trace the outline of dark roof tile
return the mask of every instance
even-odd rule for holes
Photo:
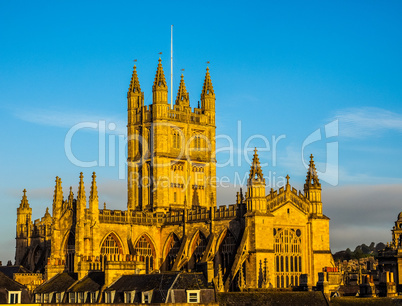
[[[72,286],[69,288],[68,292],[94,292],[100,290],[103,285],[104,285],[105,281],[105,273],[103,272],[90,272],[89,274],[82,279],[78,281]]]
[[[36,288],[35,293],[42,293],[61,292],[65,292],[77,279],[77,274],[75,273],[68,273],[64,272],[58,274],[52,278]]]
[[[0,272],[0,288],[4,288],[9,291],[19,291],[25,289],[25,286],[15,281],[4,274],[5,273]]]

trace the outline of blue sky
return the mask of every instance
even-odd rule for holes
[[[232,156],[234,163],[217,169],[218,177],[228,177],[229,183],[218,190],[218,205],[232,203],[238,186],[235,175],[242,178],[250,166],[242,153],[248,138],[258,134],[269,140],[270,150],[260,152],[260,160],[269,164],[262,169],[265,175],[275,179],[276,186],[289,173],[293,187],[302,190],[306,171],[303,163],[311,152],[315,155],[318,170],[324,173],[332,183],[323,182],[324,213],[331,218],[331,246],[334,251],[358,244],[391,240],[390,230],[402,206],[402,141],[402,60],[402,3],[398,1],[328,1],[194,2],[172,1],[135,2],[77,1],[1,1],[0,6],[0,135],[0,187],[2,211],[0,218],[1,243],[0,260],[14,259],[16,210],[25,187],[33,212],[33,218],[40,218],[51,204],[55,176],[62,177],[64,193],[72,185],[76,193],[79,174],[83,170],[88,193],[91,171],[97,171],[100,197],[111,208],[122,209],[126,207],[125,181],[119,178],[119,166],[112,166],[108,159],[119,155],[118,135],[124,134],[126,119],[126,95],[135,58],[142,90],[147,104],[151,103],[151,88],[160,51],[166,75],[169,76],[170,25],[174,23],[174,96],[183,68],[191,105],[195,107],[200,96],[207,60],[209,65],[216,96],[217,135],[226,135],[232,139],[236,150],[218,153],[218,163],[223,164]],[[105,136],[105,166],[82,168],[71,163],[65,153],[65,137],[76,123],[91,122],[99,124],[100,120],[106,124],[115,123],[116,129]],[[77,158],[87,161],[99,159],[99,136],[96,130],[88,128],[74,134],[72,149]],[[325,139],[325,126],[333,122],[338,123],[337,136]],[[322,139],[306,146],[302,157],[303,142],[318,129]],[[265,147],[260,138],[248,142],[248,147]],[[274,154],[272,137],[281,138]],[[228,145],[220,138],[218,148]],[[336,156],[328,166],[328,155]]]

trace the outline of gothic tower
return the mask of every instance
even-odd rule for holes
[[[216,188],[213,182],[216,174],[215,145],[215,96],[208,67],[201,95],[201,107],[191,109],[189,97],[182,74],[173,110],[168,103],[168,89],[161,61],[159,58],[156,74],[152,88],[153,98],[152,105],[144,106],[143,95],[139,83],[136,67],[133,72],[128,94],[128,210],[144,210],[158,212],[165,212],[171,209],[181,209],[195,206],[212,207],[216,202]]]
[[[15,264],[20,265],[24,255],[28,248],[30,244],[30,240],[32,227],[32,223],[31,219],[32,215],[32,210],[29,205],[26,194],[26,190],[24,188],[23,192],[23,196],[20,205],[17,209],[17,215],[16,238],[16,247]]]

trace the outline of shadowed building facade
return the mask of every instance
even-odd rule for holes
[[[105,272],[105,286],[124,274],[141,274],[156,271],[203,271],[209,282],[214,282],[217,289],[221,291],[236,290],[246,288],[278,287],[283,288],[299,284],[300,274],[309,274],[309,284],[313,285],[324,267],[333,265],[329,242],[329,219],[322,212],[321,187],[312,156],[309,167],[303,194],[290,186],[288,176],[286,186],[266,194],[266,186],[256,149],[255,150],[248,180],[246,193],[238,192],[234,205],[216,207],[215,106],[215,94],[208,68],[201,93],[201,102],[197,108],[191,109],[188,92],[182,75],[174,107],[167,104],[168,89],[160,59],[152,89],[152,105],[145,105],[135,65],[127,95],[128,105],[128,174],[127,187],[128,197],[127,210],[112,210],[99,208],[98,193],[95,173],[93,173],[88,199],[81,172],[76,196],[71,188],[66,198],[63,193],[61,178],[56,178],[52,212],[52,216],[47,212],[41,220],[31,221],[32,212],[25,192],[17,213],[16,264],[21,264],[32,270],[45,272],[48,279],[62,272],[78,273],[78,278],[83,278],[90,272]]]

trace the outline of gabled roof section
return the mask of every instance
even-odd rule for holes
[[[130,85],[128,91],[128,95],[132,93],[139,94],[137,93],[141,93],[141,90],[139,81],[136,68],[136,65],[134,65],[133,70],[132,79],[131,77]]]
[[[294,188],[290,187],[289,181],[287,181],[286,189],[283,187],[280,188],[279,191],[271,188],[270,193],[266,196],[268,211],[273,212],[280,208],[288,203],[292,203],[293,206],[299,210],[304,214],[309,214],[309,209],[310,203],[308,199],[299,191],[299,192]]]
[[[179,272],[174,272],[170,273],[164,273],[141,275],[123,275],[115,282],[104,291],[118,291],[120,292],[137,290],[138,291],[148,291],[154,289],[163,290],[167,290],[171,287]]]
[[[0,272],[0,288],[3,288],[9,291],[20,291],[27,288],[25,286],[15,281],[4,274],[5,273]]]
[[[207,281],[202,273],[182,273],[174,284],[172,289],[186,289],[191,290],[206,289],[213,288],[213,286],[209,285],[208,285]]]
[[[76,273],[68,273],[64,272],[56,275],[52,278],[36,288],[34,292],[37,293],[42,293],[61,292],[65,292],[73,283],[77,281],[77,277],[78,278]]]
[[[201,99],[202,99],[207,96],[214,96],[214,91],[210,75],[208,66],[207,68],[202,91],[201,95]]]
[[[166,89],[167,91],[167,85],[163,69],[161,62],[161,60],[159,57],[158,64],[158,65],[154,82],[153,87],[153,91],[157,89],[158,88]]]
[[[15,273],[32,273],[31,271],[20,265],[16,265],[12,266],[0,266],[0,272],[5,274],[8,277],[12,279]]]
[[[103,272],[91,272],[83,278],[72,285],[68,290],[68,292],[93,292],[98,291],[101,289],[105,282],[105,273]]]

